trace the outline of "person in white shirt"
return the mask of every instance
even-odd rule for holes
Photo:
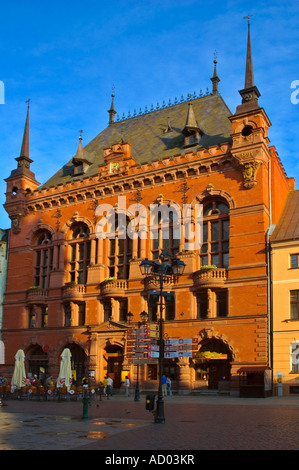
[[[112,381],[111,377],[108,376],[107,379],[107,397],[109,397],[109,395],[112,396],[113,380]]]
[[[128,376],[127,375],[124,383],[124,384],[126,392],[126,396],[129,396],[129,393],[130,381]]]

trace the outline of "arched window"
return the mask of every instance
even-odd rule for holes
[[[79,222],[81,223],[76,223],[70,228],[72,229],[71,240],[69,241],[71,253],[70,254],[69,273],[70,271],[70,281],[79,284],[86,284],[87,280],[87,269],[90,262],[90,250],[89,229],[86,224]]]
[[[131,238],[127,235],[127,227],[130,221],[129,218],[126,218],[126,226],[122,227],[119,223],[119,219],[116,213],[115,220],[115,229],[114,238],[109,238],[108,243],[109,243],[108,254],[108,261],[109,277],[115,277],[118,279],[128,279],[129,275],[129,262],[132,257],[132,242]]]
[[[206,265],[215,265],[220,268],[227,268],[229,265],[229,207],[226,201],[220,198],[206,201],[203,202],[203,243],[201,249],[201,266]]]
[[[77,345],[73,343],[71,344],[66,344],[65,347],[69,348],[71,352],[71,364],[72,374],[75,380],[76,385],[81,385],[82,381],[82,378],[88,374],[87,369],[86,371],[87,363],[87,358],[86,354],[82,348],[78,345]]]
[[[26,355],[26,358],[28,362],[28,370],[32,375],[36,375],[41,380],[45,379],[48,372],[48,355],[41,346],[36,345],[31,347],[31,348]]]
[[[179,251],[180,237],[180,221],[176,206],[169,206],[166,204],[162,204],[153,212],[153,216],[151,224],[152,252],[152,259],[156,261],[163,250],[167,250],[173,258]]]
[[[52,237],[49,231],[45,230],[37,234],[35,246],[34,279],[34,285],[43,288],[48,288],[49,278],[50,272],[52,268],[53,260],[53,254]]]

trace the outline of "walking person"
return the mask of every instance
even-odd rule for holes
[[[167,378],[164,374],[162,377],[162,395],[165,396],[167,395]]]
[[[109,375],[107,378],[107,388],[106,386],[107,392],[107,398],[109,398],[109,394],[112,398],[113,381],[111,377]]]
[[[125,388],[126,396],[129,397],[130,391],[129,392],[130,385],[130,381],[128,376],[127,375],[124,383]]]
[[[167,379],[167,392],[169,396],[172,396],[171,384],[171,380],[169,376]]]
[[[103,392],[106,397],[107,395],[107,376],[106,376],[103,381]]]

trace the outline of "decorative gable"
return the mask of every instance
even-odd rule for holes
[[[100,167],[100,175],[106,177],[110,177],[122,175],[126,174],[128,170],[131,166],[135,165],[135,160],[131,156],[131,144],[122,142],[121,143],[117,143],[105,149],[104,150],[104,167]]]

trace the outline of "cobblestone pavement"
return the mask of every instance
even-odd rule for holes
[[[4,406],[0,407],[0,450],[101,450],[105,451],[138,450],[182,451],[191,450],[299,450],[299,397],[271,397],[264,399],[249,399],[218,396],[174,396],[165,398],[165,424],[155,424],[153,414],[145,409],[145,396],[141,395],[140,402],[135,402],[134,397],[114,396],[110,400],[92,401],[88,409],[88,418],[83,418],[83,402],[62,401],[58,402],[46,402],[22,400],[4,400]]]

